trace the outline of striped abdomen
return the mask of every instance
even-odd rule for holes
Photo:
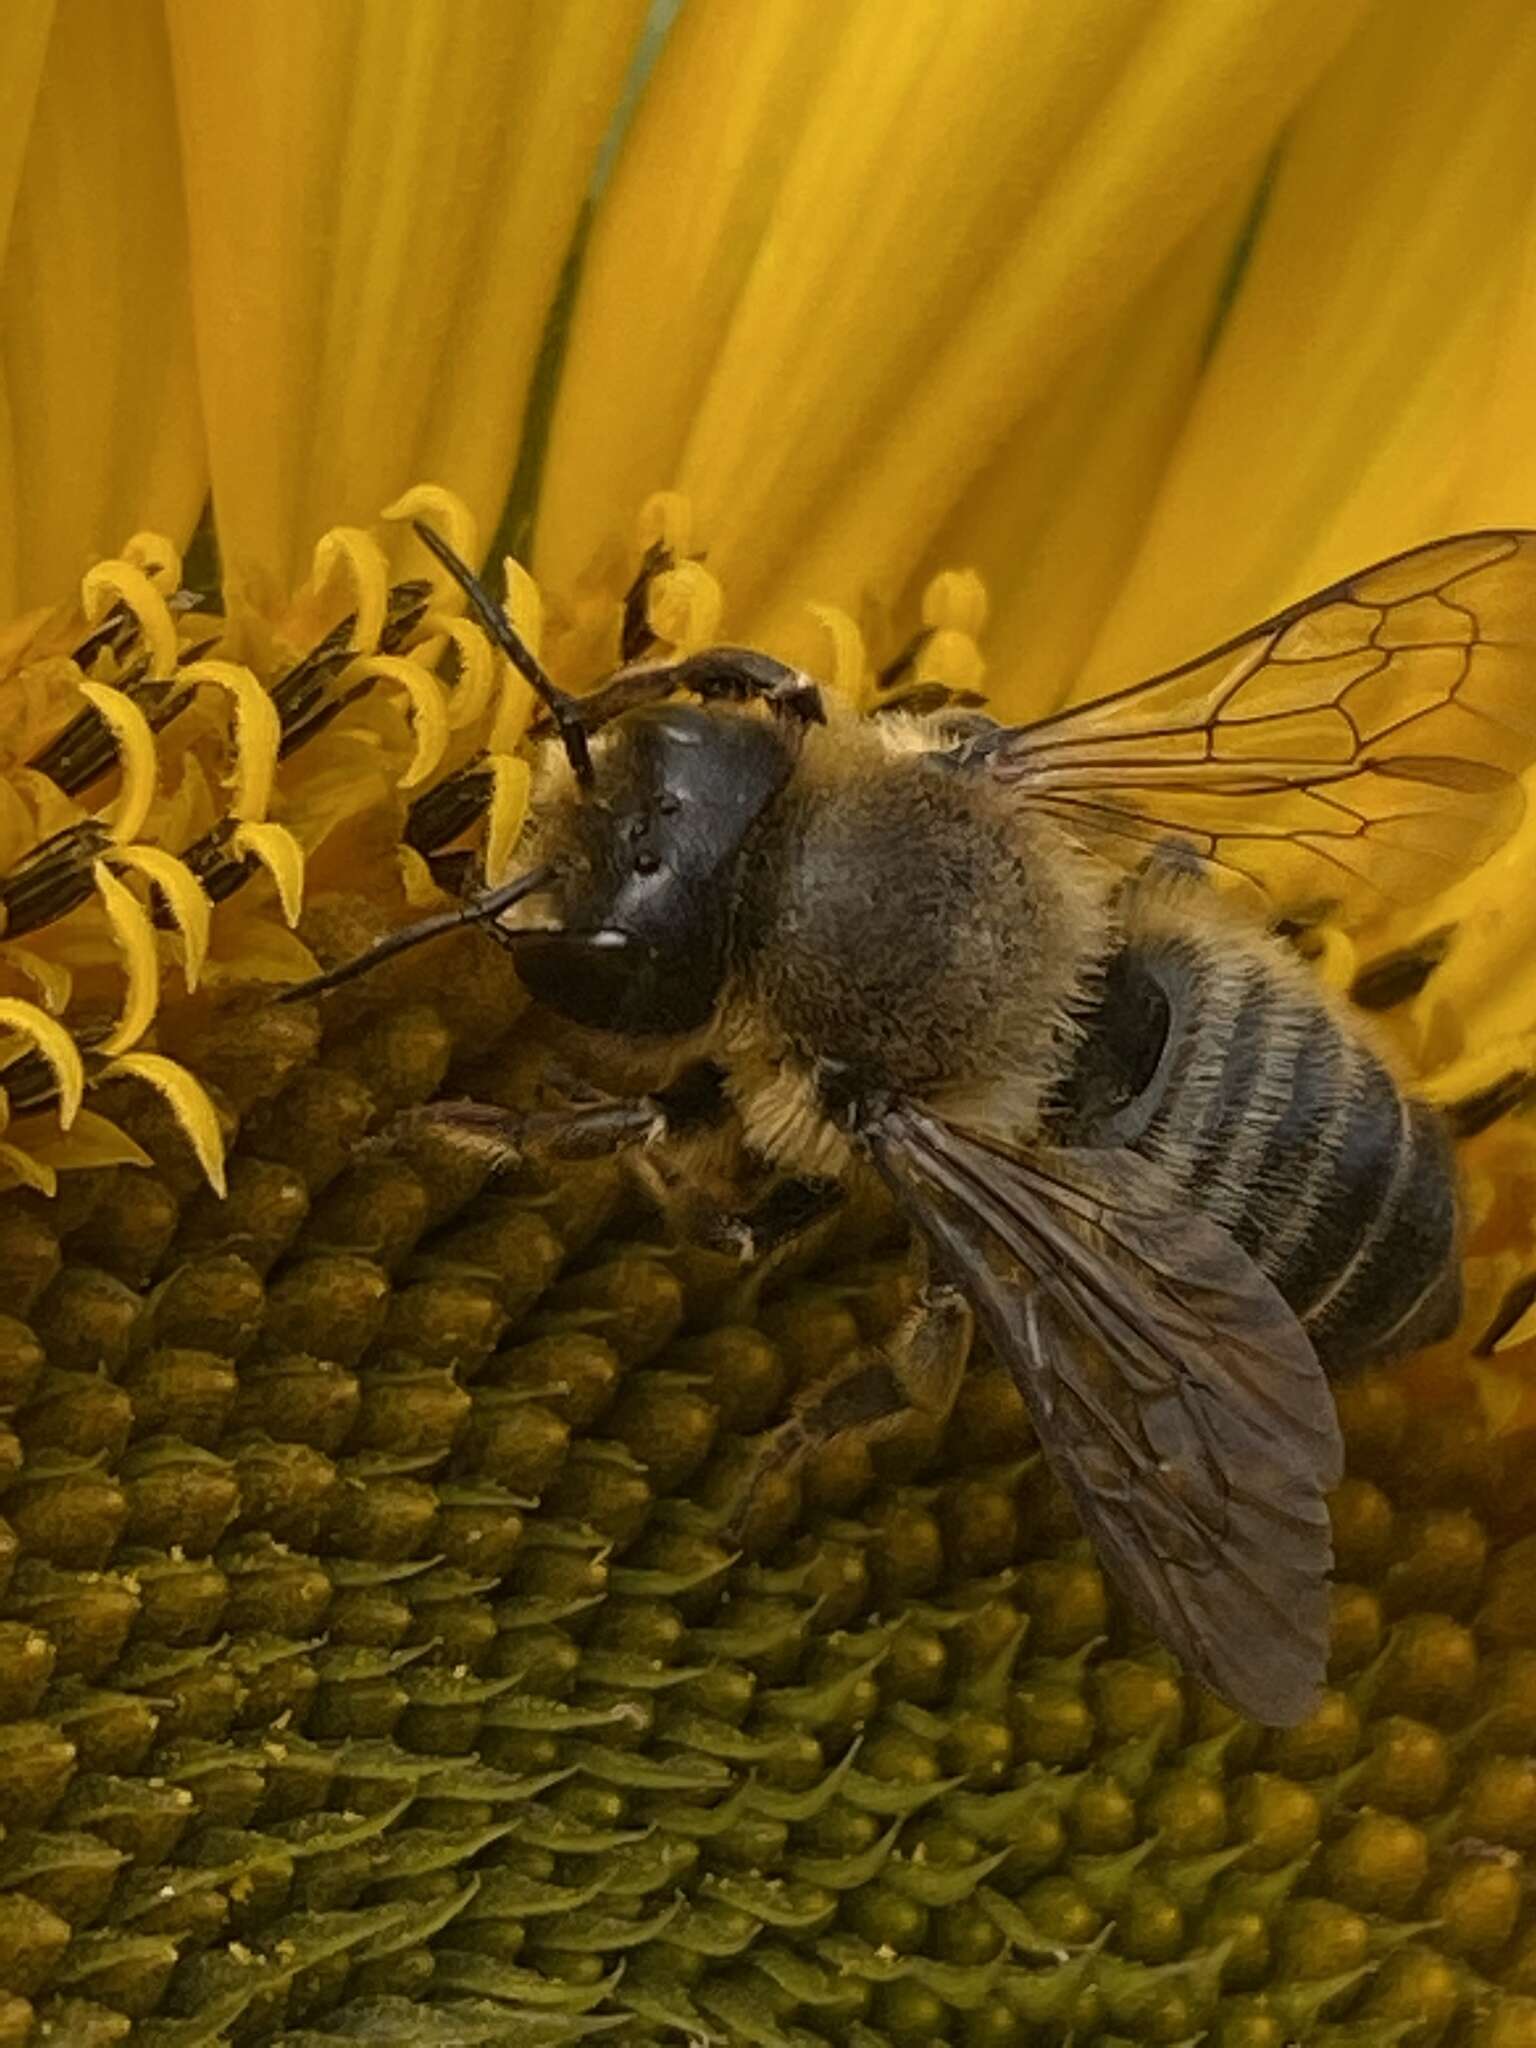
[[[1307,1329],[1324,1364],[1334,1370],[1436,1341],[1454,1327],[1460,1305],[1455,1178],[1448,1140],[1435,1112],[1404,1097],[1381,1062],[1340,1025],[1301,972],[1267,940],[1217,925],[1209,936],[1182,918],[1175,934],[1131,938],[1116,954],[1075,1066],[1058,1092],[1054,1129],[1072,1143],[1128,1145],[1167,1171],[1194,1205],[1224,1225],[1266,1272]]]

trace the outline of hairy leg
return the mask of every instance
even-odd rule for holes
[[[760,1511],[801,1468],[823,1448],[848,1435],[869,1445],[891,1435],[913,1411],[941,1424],[952,1411],[972,1345],[973,1318],[965,1298],[952,1286],[923,1287],[915,1304],[883,1342],[855,1349],[824,1378],[803,1389],[786,1421],[753,1440],[751,1462],[728,1518],[733,1535],[751,1537]]]

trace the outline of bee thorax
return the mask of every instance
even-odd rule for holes
[[[1079,860],[1052,830],[995,801],[987,784],[930,757],[891,751],[866,727],[852,746],[846,730],[829,746],[809,746],[796,778],[758,838],[738,909],[731,1022],[744,1095],[758,1099],[755,1120],[801,1151],[810,1119],[832,1127],[814,1148],[840,1152],[865,1111],[886,1094],[932,1099],[1007,1075],[1012,1098],[1026,1121],[1065,1061],[1085,968],[1108,917],[1102,871]]]

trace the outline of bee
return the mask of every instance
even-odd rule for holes
[[[313,994],[438,931],[471,922],[510,949],[529,993],[644,1080],[633,1098],[593,1097],[542,1123],[557,1149],[721,1144],[781,1175],[778,1210],[803,1220],[859,1181],[885,1189],[926,1253],[932,1276],[897,1333],[809,1394],[763,1445],[766,1466],[788,1465],[841,1429],[877,1430],[911,1406],[948,1413],[977,1323],[1021,1389],[1042,1449],[1109,1572],[1143,1621],[1208,1686],[1261,1723],[1291,1725],[1313,1709],[1325,1674],[1331,1547],[1327,1498],[1343,1467],[1332,1379],[1449,1334],[1460,1311],[1457,1184],[1446,1131],[1276,929],[1301,909],[1355,924],[1386,906],[1430,897],[1486,859],[1522,816],[1521,770],[1536,754],[1536,533],[1482,532],[1415,549],[1341,581],[1172,672],[1027,726],[1004,726],[924,690],[920,706],[858,718],[802,673],[745,648],[631,663],[587,698],[559,691],[446,544],[418,528],[545,706],[518,874],[292,993]],[[447,1103],[437,1113],[463,1132],[517,1141],[509,1112]]]

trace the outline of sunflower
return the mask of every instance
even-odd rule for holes
[[[1308,933],[1317,971],[1368,1009],[1465,1141],[1468,1316],[1451,1343],[1344,1388],[1330,1689],[1302,1727],[1266,1733],[1219,1705],[1128,1624],[1039,1458],[1012,1384],[978,1365],[947,1432],[823,1456],[780,1543],[744,1558],[721,1535],[733,1459],[802,1384],[899,1314],[905,1270],[885,1240],[847,1225],[760,1285],[657,1238],[610,1162],[501,1176],[424,1131],[368,1142],[438,1090],[526,1101],[548,1055],[504,959],[467,937],[385,967],[320,1011],[271,996],[504,865],[522,820],[529,696],[410,531],[419,518],[493,573],[520,633],[567,685],[591,682],[630,644],[760,644],[859,698],[893,665],[1026,719],[1184,657],[1363,563],[1460,527],[1531,524],[1535,35],[1527,0],[671,0],[14,1],[0,20],[0,600],[0,1513],[0,2048],[405,2042],[479,2048],[604,2036],[627,2043],[1217,2042],[1218,2048],[1536,2042],[1536,1930],[1522,1854],[1536,1845],[1536,1267],[1531,828],[1451,896],[1367,934]]]

